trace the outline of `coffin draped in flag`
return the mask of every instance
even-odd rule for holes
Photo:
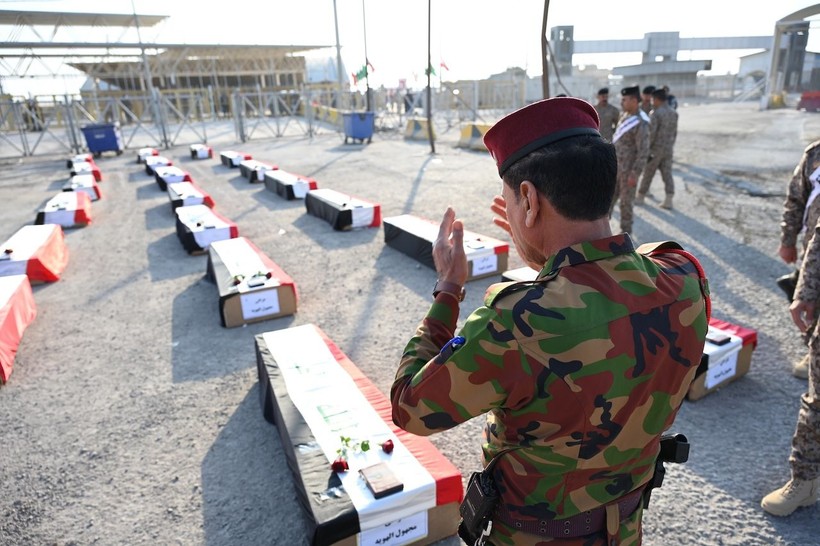
[[[167,183],[167,193],[173,209],[183,206],[204,205],[213,208],[215,204],[211,196],[192,181],[184,181],[180,182]]]
[[[191,157],[191,159],[207,159],[213,157],[213,149],[207,145],[201,144],[191,144],[189,148]]]
[[[209,245],[213,242],[238,237],[238,229],[235,223],[205,205],[194,205],[175,208],[176,218],[176,229],[178,237],[186,251],[191,254],[201,253],[207,250]]]
[[[14,275],[12,276],[0,277],[0,382],[7,382],[12,370],[16,353],[24,332],[36,316],[36,307],[28,277],[24,275]]]
[[[59,192],[53,197],[39,210],[35,219],[35,224],[39,225],[48,224],[56,224],[66,228],[89,225],[92,221],[91,208],[91,200],[87,193],[79,191]]]
[[[31,284],[58,281],[68,262],[68,251],[64,242],[63,230],[59,225],[51,224],[24,226],[0,246],[0,276],[27,275]]]
[[[309,191],[305,198],[306,209],[309,214],[323,219],[332,225],[334,230],[347,230],[360,228],[377,227],[381,224],[381,216],[380,205],[346,194],[330,189],[318,189]]]
[[[207,270],[208,277],[216,283],[219,295],[219,311],[222,325],[228,328],[294,314],[297,306],[297,295],[296,286],[292,278],[249,240],[243,237],[213,242],[210,246]]]
[[[309,191],[318,189],[317,181],[312,178],[295,174],[279,169],[270,171],[264,173],[264,182],[267,189],[275,193],[286,200],[304,199]]]
[[[431,268],[435,269],[432,253],[432,245],[438,235],[439,225],[425,219],[412,215],[407,214],[384,219],[384,236],[386,244],[415,259]],[[468,264],[468,280],[499,274],[507,268],[509,249],[509,244],[497,239],[465,230],[463,242]]]
[[[277,427],[309,529],[308,541],[313,546],[375,544],[403,545],[417,542],[429,544],[455,533],[459,521],[458,507],[463,495],[460,472],[427,439],[405,432],[392,423],[390,402],[317,326],[310,324],[257,335],[255,339],[261,402],[265,418]],[[358,470],[382,461],[403,485],[403,490],[377,499],[358,475]],[[372,448],[366,452],[348,452],[349,471],[333,472],[330,464],[337,456],[342,436],[369,441]],[[388,439],[394,444],[389,454],[379,446]]]

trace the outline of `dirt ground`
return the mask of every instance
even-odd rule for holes
[[[335,233],[327,223],[306,214],[303,201],[286,201],[214,160],[191,161],[185,145],[166,151],[216,200],[218,210],[295,279],[301,296],[297,315],[230,330],[220,327],[215,286],[205,279],[206,257],[186,255],[175,233],[173,212],[167,197],[134,161],[136,148],[148,143],[134,142],[124,156],[101,158],[103,200],[93,203],[93,225],[65,232],[71,259],[61,281],[33,288],[39,315],[23,336],[10,381],[0,388],[0,545],[134,545],[139,544],[306,545],[304,524],[277,432],[261,415],[255,365],[254,334],[314,322],[386,393],[389,389],[401,351],[428,307],[436,273],[385,245],[381,228]],[[759,509],[760,498],[788,479],[787,456],[804,382],[791,376],[790,367],[805,352],[774,279],[790,269],[777,258],[780,213],[788,179],[805,146],[820,135],[820,116],[792,110],[759,111],[756,103],[682,105],[674,171],[677,187],[674,211],[659,209],[657,198],[636,211],[635,236],[641,242],[674,238],[700,258],[710,279],[715,317],[758,330],[759,343],[748,375],[702,400],[685,403],[674,429],[688,435],[693,449],[688,464],[670,469],[645,518],[645,545],[818,545],[820,506],[805,508],[786,519],[771,518]],[[214,148],[243,150],[290,171],[316,178],[320,185],[380,203],[384,217],[407,213],[438,220],[447,204],[453,204],[468,229],[503,239],[506,235],[492,226],[489,203],[501,187],[488,154],[457,149],[453,132],[443,135],[433,156],[425,142],[409,142],[394,134],[376,134],[371,145],[343,144],[341,136],[325,129],[311,139],[296,136],[236,143],[229,134]],[[0,175],[0,241],[34,221],[36,211],[66,181],[65,154],[3,163]],[[481,418],[430,438],[466,476],[479,465]],[[501,278],[469,282],[462,317],[480,304],[485,287]],[[656,198],[663,193],[659,175],[652,186]],[[439,543],[452,546],[462,543],[453,537]],[[510,268],[523,265],[511,252]]]

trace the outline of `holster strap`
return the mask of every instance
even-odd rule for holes
[[[510,513],[503,501],[498,504],[494,518],[515,530],[546,537],[561,538],[575,538],[606,530],[606,505],[595,508],[565,519],[548,519],[538,520],[517,518]],[[643,486],[609,504],[613,505],[617,503],[620,522],[632,515],[640,504],[645,487]]]

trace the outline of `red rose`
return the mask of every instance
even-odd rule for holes
[[[394,446],[393,441],[389,439],[384,442],[381,445],[383,451],[388,454],[392,453]]]
[[[331,464],[331,469],[335,472],[344,472],[348,470],[349,466],[347,462],[344,458],[340,456]]]
[[[5,254],[9,254],[13,253],[13,249],[9,248],[4,249],[4,251]]]

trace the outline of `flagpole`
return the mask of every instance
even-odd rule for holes
[[[432,109],[431,104],[432,100],[431,81],[432,72],[431,51],[431,0],[428,0],[428,44],[427,42],[428,64],[427,71],[426,110],[428,130],[428,137],[431,148],[431,154],[435,154],[435,147],[433,135],[432,120]]]
[[[366,105],[366,111],[369,112],[371,111],[371,95],[369,83],[369,63],[367,51],[366,28],[365,3],[365,0],[362,0],[363,24],[364,43],[365,63],[365,71],[366,93],[365,97]]]

